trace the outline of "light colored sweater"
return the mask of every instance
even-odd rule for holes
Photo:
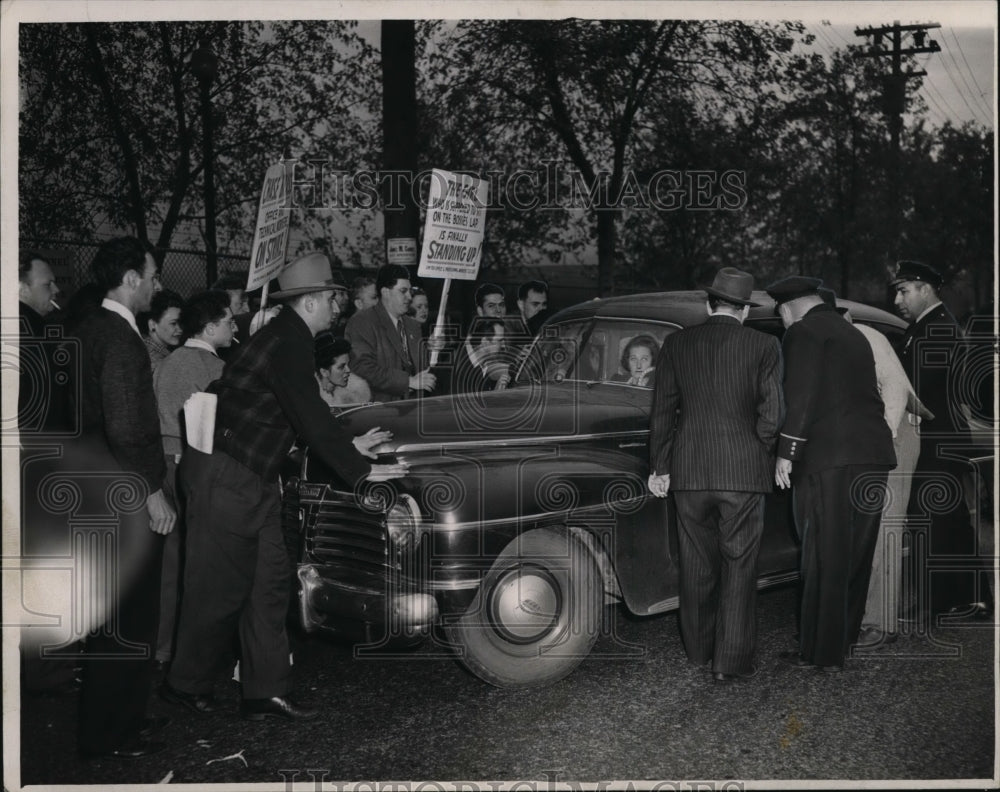
[[[154,371],[154,390],[156,395],[164,452],[167,456],[181,454],[185,444],[182,434],[181,415],[184,403],[193,393],[203,391],[211,381],[220,378],[225,364],[219,357],[206,349],[186,345],[177,349],[162,361]]]

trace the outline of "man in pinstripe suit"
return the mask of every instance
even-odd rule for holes
[[[708,321],[667,337],[657,363],[651,426],[649,489],[658,498],[674,492],[678,525],[680,582],[680,627],[687,655],[694,664],[710,663],[715,683],[725,684],[756,675],[753,661],[756,639],[755,615],[757,559],[763,529],[764,495],[771,491],[775,441],[783,415],[781,354],[777,339],[742,326],[751,305],[753,276],[729,266],[718,272],[711,287],[706,287]]]

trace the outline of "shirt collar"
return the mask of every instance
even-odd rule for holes
[[[918,322],[920,321],[939,306],[943,303],[939,299],[937,302],[927,308],[919,315],[915,321]]]
[[[135,332],[142,337],[140,332],[137,326],[134,314],[124,305],[106,296],[102,301],[101,307],[105,309],[113,312],[119,315],[126,320]]]
[[[218,356],[217,350],[209,343],[201,339],[194,338],[190,338],[185,341],[184,346],[189,348],[202,349],[210,352],[214,355]]]

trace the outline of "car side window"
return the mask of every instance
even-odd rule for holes
[[[580,349],[579,378],[596,381],[628,383],[631,375],[627,353],[638,346],[640,350],[648,350],[653,368],[665,338],[680,328],[663,323],[600,318]],[[652,387],[652,377],[647,375],[642,382],[643,387]]]

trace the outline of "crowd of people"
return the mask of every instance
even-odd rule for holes
[[[158,692],[167,701],[197,713],[214,712],[213,681],[234,662],[231,645],[238,642],[243,718],[311,719],[318,712],[293,697],[286,619],[293,576],[281,531],[278,469],[293,443],[304,443],[351,487],[406,475],[404,464],[378,464],[374,449],[391,437],[378,426],[355,438],[345,432],[335,414],[351,404],[400,400],[443,389],[429,358],[448,344],[428,333],[431,306],[404,266],[389,264],[349,285],[322,252],[299,256],[282,271],[265,311],[233,276],[187,298],[162,290],[153,252],[133,237],[103,242],[92,264],[93,284],[80,289],[61,314],[65,336],[76,341],[80,379],[64,401],[38,395],[38,383],[21,373],[20,426],[66,429],[67,460],[130,478],[144,495],[120,522],[134,572],[84,642],[79,745],[86,757],[140,758],[165,747],[155,737],[166,719],[147,717],[145,706],[157,669],[164,678]],[[900,311],[911,324],[900,359],[881,335],[851,324],[819,280],[795,276],[768,286],[786,330],[783,342],[742,326],[752,302],[753,276],[725,267],[705,290],[708,321],[658,341],[645,334],[631,339],[621,354],[621,381],[653,389],[649,490],[660,498],[672,492],[677,508],[681,575],[680,626],[690,661],[710,665],[715,680],[725,684],[756,674],[754,600],[764,495],[776,486],[795,490],[795,522],[803,548],[799,650],[787,659],[795,667],[839,671],[854,644],[894,640],[899,592],[899,538],[907,514],[924,507],[916,486],[963,476],[951,446],[967,432],[943,358],[923,353],[932,346],[954,361],[962,334],[937,295],[942,277],[929,265],[902,261],[893,281]],[[495,284],[478,285],[471,332],[447,349],[454,366],[450,390],[500,390],[510,385],[505,291]],[[19,266],[23,354],[33,355],[59,294],[51,268],[40,253],[24,251]],[[936,574],[927,609],[913,618],[987,611],[993,600],[967,573]],[[925,512],[932,553],[975,553],[975,537],[966,508]],[[547,284],[532,280],[517,289],[516,306],[530,334],[549,316]],[[41,661],[26,651],[23,661],[26,689],[64,684],[73,664]],[[194,442],[200,418],[184,406],[194,393],[209,394],[215,406],[207,442]]]
[[[232,643],[238,642],[243,718],[311,719],[317,712],[292,698],[286,619],[293,575],[281,532],[277,469],[294,442],[305,443],[351,486],[404,476],[406,466],[373,463],[374,448],[392,436],[378,427],[350,438],[335,417],[346,406],[434,392],[439,384],[428,363],[428,296],[411,282],[407,268],[386,264],[374,279],[358,277],[349,285],[322,252],[300,256],[282,271],[263,311],[257,294],[247,295],[244,280],[231,274],[186,299],[162,287],[154,253],[136,238],[120,237],[101,244],[91,265],[92,282],[77,290],[64,309],[54,302],[60,292],[50,264],[36,251],[22,251],[18,265],[22,329],[19,422],[27,461],[33,441],[59,437],[65,449],[63,471],[73,476],[88,468],[137,483],[142,493],[138,507],[120,515],[118,549],[131,572],[87,626],[93,629],[83,642],[79,747],[85,757],[140,758],[165,747],[154,738],[166,719],[146,716],[146,701],[156,675],[163,678],[158,692],[167,701],[202,714],[217,708],[210,690],[221,669],[233,666]],[[32,646],[23,653],[25,691],[74,689],[75,657],[44,658]],[[61,353],[72,357],[78,377],[60,401],[40,372],[52,368],[52,344],[45,344],[48,326],[60,327]],[[210,394],[216,399],[209,448],[190,443],[198,417],[184,406],[195,393]],[[545,308],[548,288],[539,280],[518,294],[528,321]],[[505,315],[503,289],[485,284],[479,314]],[[482,350],[476,362],[503,383],[510,379]],[[44,474],[28,475],[28,493]]]

